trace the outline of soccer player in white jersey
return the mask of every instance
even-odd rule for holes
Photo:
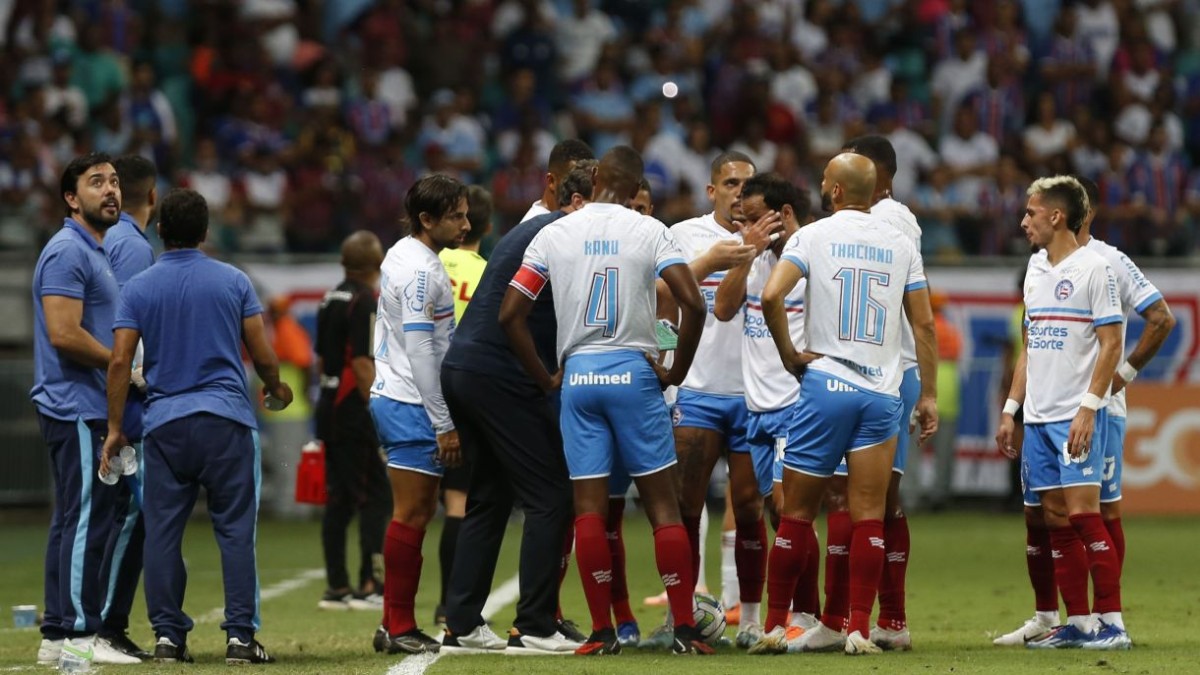
[[[542,198],[532,204],[520,221],[524,222],[539,215],[543,215],[557,211],[560,207],[557,196],[559,187],[567,175],[579,160],[594,159],[594,153],[588,144],[578,139],[566,139],[559,142],[552,148],[547,165],[548,171],[545,177],[546,186]]]
[[[762,311],[761,295],[787,241],[801,227],[811,221],[807,194],[776,174],[758,174],[745,181],[742,192],[742,207],[747,221],[773,229],[768,246],[754,261],[730,269],[717,289],[714,312],[719,321],[728,321],[740,315],[744,324],[741,346],[741,365],[747,407],[749,411],[748,438],[759,490],[771,514],[774,527],[778,527],[778,505],[782,504],[782,488],[774,489],[782,480],[778,454],[786,444],[791,409],[798,397],[799,383],[793,375],[782,368]],[[812,574],[798,584],[793,606],[793,622],[802,628],[811,626],[819,613],[818,575]],[[802,279],[784,300],[790,335],[798,350],[804,348],[804,293],[806,282]],[[761,626],[746,623],[740,627],[735,642],[739,648],[748,648],[762,636]],[[779,223],[766,217],[773,213],[780,215]]]
[[[1076,176],[1089,195],[1089,209],[1076,239],[1081,246],[1098,253],[1107,261],[1116,278],[1120,296],[1122,324],[1121,334],[1124,339],[1127,316],[1133,310],[1147,322],[1136,346],[1114,376],[1112,397],[1107,408],[1108,422],[1100,498],[1100,512],[1115,548],[1119,565],[1123,566],[1125,542],[1121,521],[1121,483],[1126,416],[1125,386],[1157,353],[1175,325],[1175,320],[1163,296],[1144,275],[1134,262],[1118,249],[1092,236],[1090,230],[1099,198],[1098,186],[1092,180]],[[1040,505],[1026,505],[1025,512],[1027,536],[1026,557],[1029,576],[1035,595],[1035,615],[1018,629],[995,638],[994,644],[1002,646],[1020,645],[1043,637],[1059,624],[1057,592],[1049,531]],[[1097,637],[1115,644],[1127,641],[1129,636],[1116,632],[1124,626],[1105,626]],[[1023,363],[1017,363],[1023,373]]]
[[[849,462],[849,506],[852,525],[850,552],[849,636],[842,636],[840,627],[819,623],[798,640],[801,652],[843,646],[848,654],[878,653],[880,648],[869,640],[870,616],[884,563],[883,520],[901,417],[901,325],[906,315],[914,330],[923,388],[915,410],[925,438],[936,431],[936,344],[922,262],[910,239],[897,236],[892,226],[869,212],[877,178],[870,158],[843,152],[826,166],[821,186],[822,204],[834,215],[806,227],[791,237],[763,292],[764,315],[785,368],[802,378],[783,458],[783,507],[777,536],[769,557],[767,635],[751,648],[751,653],[777,653],[788,649],[785,625],[798,578],[817,560],[811,529],[828,481],[844,456]],[[786,297],[802,278],[808,279],[805,297],[806,351],[798,352],[788,332]]]
[[[921,390],[914,335],[907,321],[902,321],[901,364],[903,375],[900,391],[902,409],[898,439],[884,520],[885,562],[879,590],[880,611],[877,624],[872,626],[870,639],[883,649],[911,650],[911,637],[907,626],[905,604],[905,582],[910,549],[910,534],[900,495],[900,483],[905,471],[912,438],[911,416]],[[870,213],[884,220],[911,241],[920,257],[922,231],[911,211],[892,196],[892,186],[897,167],[896,153],[890,141],[880,135],[867,135],[852,139],[845,144],[844,151],[860,154],[872,160],[876,170],[876,183]],[[846,616],[849,578],[846,554],[850,543],[850,527],[845,498],[846,480],[837,476],[831,483],[830,493],[827,497],[828,547],[827,585],[833,599],[827,598],[825,614],[832,615],[829,625]],[[844,477],[846,465],[844,461],[837,472]]]
[[[698,288],[672,236],[662,223],[623,206],[635,194],[644,169],[640,156],[628,146],[616,146],[603,157],[595,174],[593,202],[539,231],[527,249],[522,267],[514,276],[499,315],[518,360],[540,386],[547,391],[562,387],[561,421],[566,458],[575,493],[576,556],[593,624],[592,636],[576,652],[582,655],[617,654],[621,649],[611,618],[612,557],[605,534],[609,478],[616,455],[637,484],[654,531],[656,562],[676,617],[673,648],[676,653],[713,653],[696,631],[692,617],[691,551],[679,515],[675,484],[676,461],[662,387],[682,381],[692,363],[703,326],[703,305]],[[538,358],[525,319],[547,280],[553,284],[560,370],[552,376]],[[654,275],[663,277],[683,311],[678,345],[670,371],[657,365]]]
[[[697,564],[700,547],[700,521],[713,468],[721,454],[727,453],[731,499],[736,527],[735,557],[741,602],[740,627],[760,626],[759,610],[765,573],[766,535],[762,515],[762,502],[747,439],[747,412],[741,373],[741,337],[743,322],[740,315],[728,322],[719,322],[712,313],[717,289],[728,267],[711,265],[706,256],[719,241],[752,246],[751,259],[765,248],[765,237],[744,239],[742,229],[741,187],[756,171],[748,156],[737,152],[724,152],[712,161],[708,194],[715,207],[712,213],[678,223],[671,228],[701,287],[708,311],[695,365],[679,388],[672,415],[675,441],[680,464],[680,507]]]
[[[1025,434],[1020,454],[1025,505],[1040,506],[1049,534],[1056,582],[1067,610],[1067,623],[1025,646],[1032,648],[1119,648],[1121,641],[1108,637],[1097,641],[1097,631],[1121,626],[1119,563],[1115,547],[1099,512],[1110,384],[1122,351],[1120,290],[1111,267],[1099,253],[1079,245],[1076,238],[1090,205],[1084,187],[1072,176],[1055,176],[1036,180],[1028,189],[1029,199],[1021,226],[1033,246],[1042,251],[1031,256],[1024,285],[1025,318],[1023,358],[1019,359],[997,435],[999,449],[1013,459],[1019,454],[1012,444],[1015,411],[1024,404]],[[1089,569],[1096,596],[1091,609],[1088,600]],[[1092,610],[1100,614],[1099,623],[1091,616]]]
[[[456,466],[461,462],[459,440],[442,395],[439,371],[454,330],[454,296],[448,276],[438,256],[440,249],[458,247],[470,228],[467,218],[467,187],[453,178],[437,174],[419,180],[406,195],[405,206],[412,233],[391,247],[382,264],[381,289],[374,337],[376,370],[369,406],[382,445],[386,453],[393,498],[393,515],[384,539],[385,597],[382,631],[386,631],[388,653],[417,653],[438,651],[441,644],[418,629],[413,612],[422,563],[421,548],[427,524],[436,511],[439,482],[445,466]]]

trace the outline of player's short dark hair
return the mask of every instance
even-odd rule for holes
[[[78,180],[91,168],[101,164],[112,163],[111,157],[105,153],[93,152],[75,158],[65,167],[60,179],[60,197],[65,204],[67,193],[76,193],[78,186]],[[68,214],[70,209],[68,205]]]
[[[1090,209],[1095,210],[1100,200],[1100,196],[1098,184],[1093,180],[1077,173],[1072,175],[1083,187],[1087,195]]]
[[[1063,209],[1067,216],[1067,228],[1073,233],[1078,233],[1081,228],[1087,213],[1089,204],[1086,190],[1075,177],[1067,175],[1058,175],[1037,179],[1028,187],[1027,196],[1039,195],[1042,201],[1055,204]]]
[[[461,199],[467,196],[467,186],[455,178],[441,174],[435,174],[419,179],[409,190],[405,199],[405,210],[412,233],[419,233],[422,229],[419,215],[426,212],[435,219],[440,219],[456,207]]]
[[[557,143],[552,149],[547,164],[549,172],[560,178],[570,170],[572,163],[582,160],[595,159],[594,151],[587,143],[579,139],[566,139]]]
[[[206,239],[209,217],[206,200],[196,191],[185,188],[176,188],[169,191],[159,207],[159,233],[166,247],[173,249],[196,248]]]
[[[731,150],[720,153],[712,162],[710,168],[710,177],[712,182],[715,183],[723,166],[730,163],[746,163],[757,169],[752,159],[745,153]]]
[[[746,180],[742,188],[742,199],[757,195],[761,196],[767,207],[777,212],[781,212],[784,205],[790,205],[795,213],[796,218],[802,224],[808,216],[811,208],[810,199],[807,193],[801,190],[791,182],[774,173],[762,173],[754,176]]]
[[[489,232],[493,211],[493,199],[491,193],[481,186],[471,185],[467,191],[468,208],[467,217],[471,229],[464,238],[464,244],[472,244],[479,241]]]
[[[881,135],[873,134],[856,137],[844,143],[843,149],[866,157],[885,170],[889,176],[894,177],[897,171],[897,161],[895,149],[890,140]]]
[[[593,176],[594,171],[598,164],[598,160],[592,159],[577,160],[574,166],[566,175],[558,185],[557,200],[560,208],[569,204],[573,194],[579,194],[590,200],[594,191]]]
[[[150,189],[154,187],[157,179],[157,169],[153,162],[140,155],[128,154],[114,160],[113,165],[117,172],[122,191],[122,206],[129,205],[141,206],[145,204]]]

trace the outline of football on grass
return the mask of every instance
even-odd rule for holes
[[[694,619],[696,628],[706,643],[715,644],[724,633],[726,626],[726,619],[723,606],[717,598],[707,593],[694,593]]]

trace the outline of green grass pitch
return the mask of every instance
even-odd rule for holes
[[[913,550],[908,582],[908,610],[915,651],[854,659],[839,654],[765,657],[749,657],[731,648],[703,661],[630,651],[620,656],[588,660],[572,657],[507,658],[496,656],[446,656],[434,662],[428,673],[656,673],[759,673],[815,669],[820,672],[1010,673],[1181,673],[1197,671],[1196,636],[1200,591],[1195,519],[1127,518],[1126,529],[1129,546],[1124,582],[1125,617],[1136,646],[1131,652],[1103,653],[1068,651],[1047,653],[992,647],[990,634],[1013,629],[1032,614],[1032,593],[1028,588],[1023,559],[1024,534],[1019,515],[962,514],[912,517]],[[263,602],[261,640],[280,661],[268,671],[294,673],[385,673],[401,659],[372,653],[369,640],[379,617],[363,612],[331,613],[316,610],[324,579],[310,573],[310,580]],[[46,527],[39,523],[0,525],[0,671],[47,672],[34,666],[38,632],[12,628],[11,605],[41,602],[42,566]],[[215,610],[223,604],[217,550],[205,518],[191,521],[184,546],[190,574],[185,608],[194,619],[208,618],[192,632],[189,643],[197,662],[189,666],[103,667],[103,673],[226,673],[223,657],[224,639]],[[263,590],[322,567],[318,522],[266,523],[259,531],[259,571]],[[631,595],[644,634],[661,619],[661,610],[642,607],[641,599],[660,590],[653,563],[650,531],[642,514],[631,514],[626,527]],[[418,617],[428,631],[438,587],[437,542],[439,533],[435,525],[426,536],[424,578],[418,600]],[[567,614],[586,629],[588,616],[574,564],[561,598]],[[510,529],[495,582],[497,586],[515,573],[519,530]],[[709,585],[719,585],[718,526],[710,529],[707,564]],[[145,646],[153,640],[140,598],[135,605],[132,637]],[[513,617],[511,604],[496,615],[494,627],[501,634]]]

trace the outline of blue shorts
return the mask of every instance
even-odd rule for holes
[[[1126,427],[1126,416],[1109,415],[1107,436],[1105,440],[1104,465],[1102,475],[1102,485],[1100,501],[1105,504],[1122,500],[1122,486],[1123,452]]]
[[[903,475],[906,468],[908,452],[913,437],[909,430],[909,423],[921,392],[921,385],[919,375],[919,368],[913,367],[904,372],[900,390],[902,409],[896,450],[893,465],[893,472]],[[848,467],[844,458],[835,471],[835,475],[844,476],[848,475]]]
[[[1107,445],[1108,417],[1106,410],[1102,409],[1096,412],[1096,428],[1092,442],[1092,450],[1080,460],[1071,460],[1067,452],[1067,443],[1071,421],[1044,423],[1026,423],[1021,458],[1021,474],[1024,502],[1028,507],[1041,505],[1039,491],[1087,485],[1101,486]]]
[[[670,416],[656,375],[643,354],[637,351],[575,354],[567,358],[564,369],[560,418],[566,459],[570,476],[574,480],[611,476],[617,456],[629,476],[636,477],[652,474],[676,463]]]
[[[810,369],[802,379],[798,402],[794,407],[783,464],[789,469],[818,477],[830,477],[847,453],[881,444],[895,436],[903,406],[899,397],[862,390],[836,377]]]
[[[728,450],[735,452],[751,452],[748,437],[748,412],[743,395],[734,396],[711,394],[680,388],[672,413],[672,422],[675,427],[710,429],[718,432],[726,439]]]
[[[613,465],[609,477],[609,489],[608,493],[611,498],[623,498],[628,491],[632,483],[632,478],[624,467],[619,454],[614,457]]]
[[[383,396],[371,396],[369,407],[382,447],[386,453],[389,468],[405,470],[440,477],[444,474],[444,469],[437,457],[438,448],[435,432],[423,405],[400,402]]]
[[[749,434],[750,452],[753,462],[760,493],[764,496],[770,495],[773,489],[773,483],[782,481],[782,459],[787,445],[788,433],[794,408],[790,406],[779,410],[767,412],[749,412]]]

